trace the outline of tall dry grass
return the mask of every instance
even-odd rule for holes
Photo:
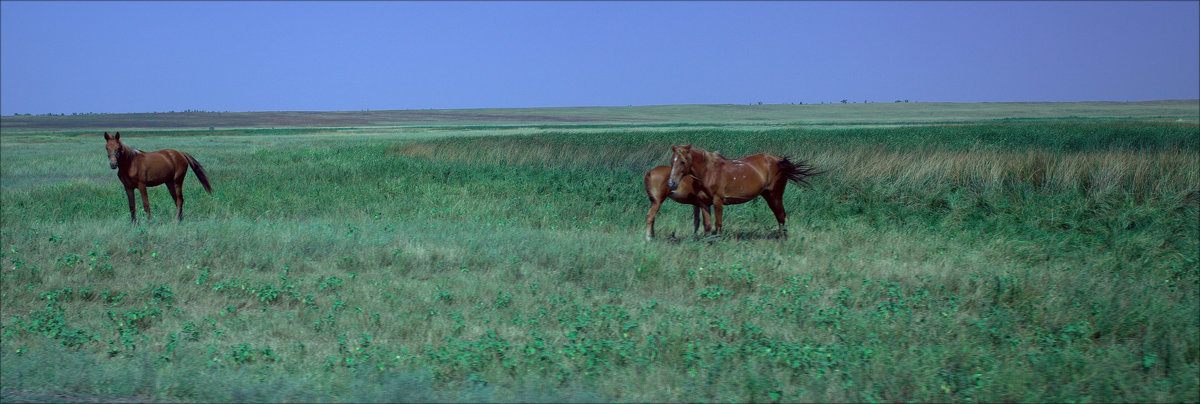
[[[832,168],[830,175],[842,181],[891,183],[907,187],[952,186],[986,191],[1018,187],[1026,187],[1050,193],[1073,192],[1096,195],[1119,191],[1142,196],[1154,195],[1185,198],[1200,191],[1200,163],[1197,153],[1174,150],[1148,151],[1127,151],[1123,150],[1058,153],[1042,150],[1007,151],[989,150],[922,150],[900,151],[860,147],[847,150],[834,150],[815,156],[811,161],[819,167]]]
[[[948,148],[937,145],[895,147],[867,144],[813,148],[803,143],[784,144],[773,138],[775,153],[787,156],[802,156],[820,169],[827,170],[831,180],[869,183],[910,188],[955,187],[984,191],[1012,189],[1030,189],[1049,193],[1076,192],[1091,196],[1125,191],[1141,198],[1153,195],[1171,198],[1195,198],[1200,191],[1200,154],[1195,149],[1163,148],[1144,150],[1114,148],[1067,151],[1044,148],[1005,149],[994,144],[963,148]],[[391,148],[390,153],[399,156],[455,161],[464,163],[486,161],[521,167],[552,167],[568,169],[627,169],[634,172],[665,163],[674,139],[650,138],[607,144],[591,139],[592,135],[576,135],[566,139],[513,137],[463,138],[450,141],[402,143]],[[722,144],[710,140],[695,143],[735,158],[754,148],[733,144],[728,153],[720,149]],[[766,150],[761,144],[757,152]]]

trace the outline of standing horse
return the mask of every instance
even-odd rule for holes
[[[644,178],[645,190],[652,203],[647,217],[645,238],[650,241],[654,236],[654,222],[661,205],[668,197],[676,202],[687,205],[693,205],[693,222],[694,226],[693,233],[698,232],[701,212],[703,208],[705,229],[706,234],[711,230],[710,207],[702,201],[703,197],[694,189],[692,177],[684,177],[674,189],[670,188],[668,184],[671,168],[667,166],[658,166],[647,172]]]
[[[147,153],[121,143],[119,131],[111,138],[106,131],[104,135],[111,169],[116,169],[118,178],[124,186],[128,198],[132,221],[136,223],[136,215],[134,193],[135,188],[140,191],[147,217],[147,221],[151,220],[151,211],[146,188],[166,184],[177,208],[177,220],[182,221],[182,209],[184,201],[182,187],[189,166],[192,168],[204,189],[211,195],[211,188],[204,169],[191,155],[171,149],[166,149]]]
[[[806,177],[822,174],[803,161],[795,163],[786,158],[781,158],[765,154],[757,154],[738,159],[728,159],[718,154],[687,145],[677,147],[672,145],[671,171],[668,182],[669,189],[678,189],[686,177],[694,177],[694,186],[711,203],[715,224],[713,234],[719,235],[722,227],[722,214],[724,205],[741,204],[762,196],[777,219],[781,237],[787,239],[787,233],[784,225],[786,214],[781,200],[788,180],[800,185],[807,185]]]

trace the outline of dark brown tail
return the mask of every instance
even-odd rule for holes
[[[777,164],[785,178],[799,185],[805,186],[810,185],[807,181],[807,177],[823,174],[828,170],[821,171],[817,171],[815,167],[802,160],[795,164],[787,158],[782,158]]]
[[[186,158],[191,168],[196,175],[201,184],[206,191],[211,195],[211,187],[204,169],[191,155],[186,153],[182,153]]]

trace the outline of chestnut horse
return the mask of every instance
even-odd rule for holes
[[[182,221],[182,209],[184,201],[182,187],[188,167],[192,168],[204,189],[211,195],[211,188],[204,169],[191,155],[171,149],[166,149],[147,153],[121,143],[119,131],[111,138],[106,131],[104,135],[111,169],[117,169],[117,176],[124,186],[127,195],[132,220],[136,223],[135,197],[133,192],[135,188],[140,191],[148,222],[151,218],[151,211],[146,188],[166,184],[177,208],[177,220]]]
[[[672,145],[671,170],[668,185],[670,189],[677,189],[687,177],[694,177],[693,188],[697,189],[707,204],[711,204],[714,221],[713,235],[719,235],[722,228],[723,206],[748,202],[760,196],[765,200],[777,219],[781,237],[787,239],[787,233],[784,225],[786,214],[782,201],[786,184],[789,180],[799,185],[807,185],[806,177],[822,174],[803,161],[795,163],[787,159],[764,154],[758,154],[736,159],[728,159],[714,152],[708,152],[690,145],[676,147]]]
[[[654,236],[654,222],[661,205],[668,197],[676,202],[687,205],[693,205],[693,234],[699,230],[701,211],[703,208],[705,229],[706,234],[711,230],[710,207],[702,201],[703,197],[697,193],[693,186],[694,180],[690,177],[684,177],[673,191],[668,185],[671,168],[667,166],[658,166],[647,172],[644,178],[645,190],[652,203],[647,217],[645,238],[650,241]]]

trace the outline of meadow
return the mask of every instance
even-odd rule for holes
[[[166,189],[149,190],[156,220],[131,225],[124,193],[104,155],[101,131],[9,125],[0,139],[0,285],[0,400],[44,400],[412,402],[451,401],[556,402],[897,402],[1200,402],[1200,127],[1192,101],[1185,116],[1112,112],[1040,111],[1030,119],[925,120],[940,109],[889,111],[898,118],[806,121],[789,116],[763,122],[725,118],[693,125],[620,120],[382,125],[325,128],[121,129],[123,141],[142,150],[173,148],[193,154],[208,171],[214,194],[205,194],[191,173],[185,184],[184,221],[177,225]],[[733,157],[762,152],[802,159],[830,172],[785,192],[789,239],[778,240],[773,216],[762,200],[725,208],[725,234],[714,240],[691,235],[691,208],[668,201],[658,216],[656,240],[643,241],[647,201],[641,175],[668,160],[670,144],[689,143]],[[689,120],[705,111],[679,106]]]

